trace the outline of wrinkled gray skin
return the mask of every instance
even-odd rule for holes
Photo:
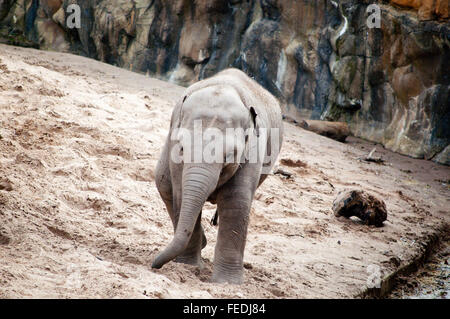
[[[278,148],[272,150],[277,157],[281,147],[283,131],[281,112],[278,101],[267,91],[238,69],[227,69],[208,79],[196,83],[188,88],[173,110],[169,134],[156,169],[155,179],[158,190],[166,206],[174,227],[175,234],[171,243],[155,259],[151,267],[159,268],[171,260],[201,266],[201,250],[206,246],[206,239],[201,223],[201,210],[207,200],[217,205],[219,218],[219,228],[214,260],[212,281],[240,284],[243,280],[243,260],[250,210],[255,191],[268,175],[262,173],[263,161],[255,163],[207,163],[193,164],[183,163],[177,164],[172,161],[170,156],[172,149],[179,141],[171,139],[171,133],[176,128],[185,128],[193,131],[194,120],[201,119],[203,128],[215,127],[224,132],[226,128],[276,128],[280,130]],[[224,150],[223,158],[234,153],[237,149]],[[267,153],[270,154],[271,146],[270,135],[267,139]],[[269,169],[263,172],[269,172],[273,162],[265,164]]]

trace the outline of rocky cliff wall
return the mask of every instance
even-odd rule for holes
[[[449,0],[384,1],[278,0],[136,0],[132,1],[118,0],[0,0],[0,21],[3,41],[16,44],[37,46],[44,49],[73,52],[181,84],[188,85],[228,67],[237,67],[247,72],[279,98],[285,106],[285,113],[293,117],[347,121],[353,134],[382,144],[392,150],[415,157],[431,159],[450,165],[450,134],[449,79],[450,45]],[[67,25],[68,6],[74,3],[81,7],[81,27],[69,29]],[[380,27],[370,27],[367,22],[371,13],[366,11],[370,4],[377,4],[381,14]]]

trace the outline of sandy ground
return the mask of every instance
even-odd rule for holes
[[[172,226],[154,184],[153,173],[169,124],[170,112],[184,88],[81,57],[0,45],[0,298],[123,298],[339,298],[356,296],[375,280],[387,276],[419,254],[430,235],[449,230],[450,168],[427,161],[413,159],[389,152],[378,146],[376,156],[382,154],[388,165],[362,162],[358,158],[368,153],[375,145],[352,137],[344,144],[286,124],[286,134],[281,156],[285,163],[298,161],[296,166],[278,165],[294,174],[291,179],[272,174],[258,190],[252,209],[245,259],[245,281],[242,286],[209,283],[217,229],[208,223],[216,208],[208,203],[203,212],[203,223],[208,241],[203,253],[206,267],[201,270],[195,267],[171,262],[159,270],[152,270],[150,265],[157,252],[164,248],[172,236]],[[382,228],[369,227],[353,219],[335,218],[330,207],[338,191],[348,188],[362,188],[385,200],[389,217]]]

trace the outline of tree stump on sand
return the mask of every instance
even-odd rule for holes
[[[346,190],[339,193],[333,203],[332,209],[336,216],[343,216],[347,218],[355,215],[368,225],[374,225],[378,227],[381,227],[387,218],[387,212],[385,202],[361,190]]]

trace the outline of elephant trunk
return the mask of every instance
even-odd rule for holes
[[[195,226],[198,217],[204,204],[209,196],[216,188],[219,178],[220,173],[222,168],[220,164],[185,164],[183,171],[182,186],[182,199],[179,217],[174,237],[172,241],[155,259],[151,268],[160,268],[166,263],[172,260],[182,253],[186,248],[189,242]]]

